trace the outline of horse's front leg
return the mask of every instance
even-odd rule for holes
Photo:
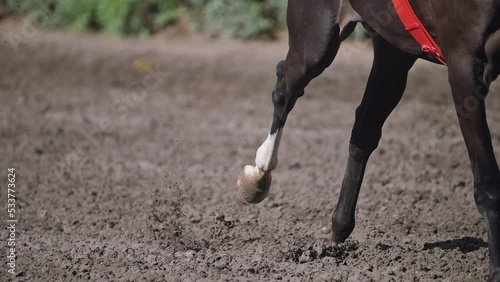
[[[456,108],[462,132],[468,151],[474,178],[474,197],[478,208],[485,221],[489,240],[490,264],[490,281],[500,282],[500,171],[495,158],[492,145],[486,117],[484,100],[487,94],[489,81],[484,81],[484,65],[471,53],[463,51],[456,51],[449,56],[449,78]]]
[[[404,53],[389,43],[380,36],[375,36],[373,40],[374,46],[374,60],[372,68],[362,101],[356,112],[356,118],[351,136],[348,161],[337,206],[334,212],[332,220],[332,233],[334,242],[343,242],[353,231],[355,224],[355,209],[368,158],[378,145],[381,136],[383,124],[402,97],[406,84],[408,72],[416,60],[415,56]]]
[[[289,0],[287,18],[289,33],[289,50],[285,61],[281,61],[276,67],[277,83],[272,95],[272,99],[274,106],[274,116],[270,132],[266,140],[257,151],[255,162],[255,166],[245,166],[238,179],[237,185],[245,200],[250,203],[259,203],[267,196],[271,183],[271,171],[275,169],[278,162],[277,155],[281,137],[288,114],[294,106],[298,98],[304,94],[304,89],[311,80],[323,72],[332,62],[339,48],[341,31],[339,26],[341,4],[341,0],[317,0],[313,3],[307,0]]]

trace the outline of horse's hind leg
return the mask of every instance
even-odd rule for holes
[[[277,154],[281,136],[288,114],[294,106],[297,99],[304,94],[304,89],[311,80],[323,72],[332,62],[338,50],[340,43],[340,32],[339,21],[341,5],[341,0],[290,0],[288,4],[288,11],[287,18],[289,33],[289,50],[285,61],[281,61],[276,67],[277,77],[277,83],[272,96],[274,107],[274,115],[271,129],[267,139],[258,150],[256,156],[256,166],[246,166],[238,178],[238,188],[247,202],[257,203],[263,200],[266,196],[271,184],[271,171],[277,167]]]
[[[487,94],[489,81],[484,81],[484,65],[470,53],[463,51],[451,53],[449,60],[449,77],[460,125],[470,158],[474,179],[474,195],[477,206],[485,221],[488,232],[490,259],[490,281],[500,282],[500,172],[494,154],[486,118],[484,98]]]
[[[356,118],[351,137],[349,149],[349,157],[337,206],[334,212],[332,220],[332,230],[333,240],[337,242],[343,242],[353,231],[355,223],[355,211],[357,200],[362,182],[365,168],[369,157],[378,145],[381,135],[382,127],[385,121],[400,100],[406,87],[407,75],[416,58],[401,51],[386,41],[380,36],[375,36],[373,40],[374,46],[374,61],[362,102],[356,111]]]

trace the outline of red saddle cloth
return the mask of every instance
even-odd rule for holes
[[[408,0],[392,0],[393,4],[398,15],[405,28],[414,38],[421,46],[423,51],[430,54],[440,62],[444,65],[447,65],[445,61],[441,51],[438,45],[430,35],[423,24],[420,21],[414,12]]]

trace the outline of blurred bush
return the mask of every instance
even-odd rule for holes
[[[369,37],[369,35],[363,26],[363,25],[358,23],[356,26],[355,30],[353,32],[350,36],[351,39],[355,41],[359,41],[365,39]]]
[[[103,31],[109,34],[117,36],[137,34],[142,35],[148,35],[159,31],[168,26],[182,23],[188,25],[193,31],[204,32],[239,38],[253,38],[263,36],[274,37],[276,31],[285,26],[286,0],[134,0],[5,0],[9,9],[23,13],[31,20],[49,28],[70,28],[80,32],[91,30]]]

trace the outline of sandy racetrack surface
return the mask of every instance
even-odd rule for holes
[[[15,53],[4,37],[0,49],[0,129],[1,179],[5,182],[8,167],[16,167],[19,223],[17,230],[18,253],[17,280],[22,281],[68,281],[89,279],[95,281],[207,281],[211,280],[360,281],[485,281],[488,271],[487,238],[482,221],[473,201],[472,178],[465,148],[454,112],[445,68],[419,61],[412,71],[405,97],[386,124],[380,146],[370,160],[358,204],[356,228],[347,243],[336,245],[330,242],[331,215],[336,203],[347,159],[347,150],[355,109],[361,98],[371,64],[372,55],[369,43],[345,44],[333,65],[308,87],[289,118],[280,149],[278,169],[273,173],[273,184],[268,198],[257,206],[243,203],[236,188],[236,179],[243,165],[253,164],[256,149],[266,138],[272,115],[271,92],[275,83],[274,66],[286,53],[286,43],[148,39],[111,39],[90,35],[80,36],[39,31]],[[494,145],[500,149],[500,87],[496,83],[487,101]],[[3,23],[1,33],[19,30],[19,26]],[[2,208],[6,203],[6,189],[1,189]],[[7,238],[7,231],[3,229],[1,238]]]

